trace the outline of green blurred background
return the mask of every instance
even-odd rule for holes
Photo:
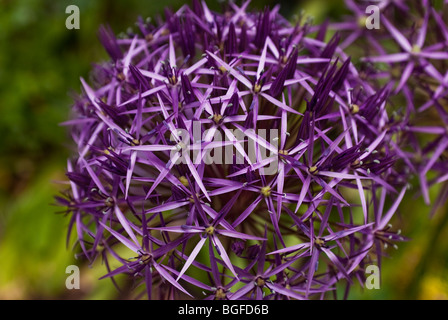
[[[79,76],[88,78],[92,63],[108,59],[97,38],[97,31],[101,23],[109,23],[117,34],[135,23],[138,14],[145,18],[163,14],[163,7],[179,8],[185,1],[126,0],[102,1],[80,0],[0,0],[0,299],[108,299],[127,298],[118,294],[110,280],[97,280],[106,271],[99,261],[91,268],[81,261],[75,261],[73,248],[65,246],[68,218],[55,213],[61,209],[54,206],[53,196],[66,187],[58,182],[65,180],[64,172],[67,158],[73,150],[66,128],[57,125],[70,117],[71,92],[80,92]],[[361,290],[358,285],[351,293],[350,299],[448,299],[448,225],[446,212],[438,212],[434,218],[428,219],[428,208],[419,200],[408,199],[395,219],[394,227],[400,226],[404,235],[413,240],[400,246],[398,250],[390,249],[391,258],[384,259],[383,280],[380,290]],[[289,18],[303,10],[318,23],[326,18],[339,19],[346,13],[341,0],[310,0],[306,1],[283,1],[281,12]],[[76,263],[81,269],[81,290],[66,290],[66,266]],[[67,30],[65,8],[73,4],[79,7],[81,15],[81,30]],[[262,8],[266,5],[272,6],[279,1],[257,0],[252,3],[252,8]],[[219,10],[220,3],[208,0],[209,7]]]

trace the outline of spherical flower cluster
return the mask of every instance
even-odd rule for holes
[[[246,1],[240,7],[230,1],[221,13],[211,12],[204,2],[194,1],[192,6],[184,6],[174,13],[167,10],[165,21],[138,21],[138,32],[116,38],[109,27],[102,27],[98,36],[112,60],[96,66],[90,83],[82,79],[83,94],[74,103],[76,117],[68,122],[77,147],[76,158],[68,161],[68,176],[71,187],[59,200],[67,209],[82,255],[91,262],[100,257],[108,269],[105,279],[129,273],[142,296],[154,299],[196,298],[201,299],[298,299],[338,297],[336,291],[338,285],[352,286],[365,284],[365,267],[371,264],[381,265],[381,258],[386,248],[406,239],[389,225],[405,194],[412,174],[419,175],[424,196],[428,197],[427,173],[433,170],[443,173],[429,184],[447,181],[447,164],[439,158],[448,145],[446,107],[447,75],[429,61],[435,59],[446,66],[447,30],[440,15],[423,0],[422,24],[410,28],[402,35],[383,14],[384,28],[382,35],[396,41],[402,52],[380,46],[380,39],[368,43],[379,51],[372,51],[360,68],[339,45],[345,32],[335,34],[326,42],[329,24],[314,26],[301,17],[294,25],[280,15],[278,6],[261,12],[251,12]],[[428,111],[439,113],[441,125],[426,127],[417,117]],[[383,12],[406,9],[407,14],[417,14],[400,1],[385,1]],[[435,44],[425,42],[428,27],[438,28],[445,37]],[[417,135],[426,133],[439,136],[427,146],[421,146]],[[405,97],[406,109],[394,108],[394,102],[400,94]],[[358,29],[349,42],[365,41],[364,30]],[[374,67],[376,62],[388,62],[392,68],[382,71]],[[416,105],[416,94],[427,96],[425,105]],[[360,9],[351,1],[346,1],[357,13]],[[401,78],[394,80],[395,70]]]

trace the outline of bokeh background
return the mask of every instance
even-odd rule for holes
[[[81,92],[79,77],[88,78],[92,64],[108,58],[96,37],[100,24],[109,23],[117,34],[133,26],[139,14],[144,18],[163,14],[163,7],[179,8],[185,2],[177,0],[116,0],[112,1],[86,0],[0,0],[0,299],[111,299],[128,298],[126,292],[118,293],[109,280],[98,280],[106,271],[99,260],[90,267],[84,262],[74,259],[73,241],[66,247],[68,218],[58,213],[61,209],[54,205],[54,195],[64,189],[66,159],[74,151],[67,130],[58,124],[69,119],[73,93]],[[448,216],[446,204],[433,218],[429,218],[429,209],[420,199],[406,198],[392,224],[412,241],[401,244],[397,250],[390,247],[389,256],[383,262],[381,290],[363,290],[357,285],[351,292],[350,299],[448,299]],[[303,10],[318,23],[326,19],[339,20],[347,13],[342,0],[280,1],[282,15],[290,18]],[[81,268],[81,290],[67,290],[65,286],[67,266],[74,264]],[[65,7],[74,4],[80,8],[81,26],[80,30],[67,30]],[[267,5],[272,6],[280,2],[269,0],[254,0],[251,7],[260,9]],[[219,10],[220,2],[206,1],[212,9]]]

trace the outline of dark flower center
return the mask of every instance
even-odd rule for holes
[[[265,197],[269,197],[271,194],[271,188],[270,186],[266,186],[260,189],[262,190],[260,191],[263,196]]]
[[[149,264],[152,260],[153,257],[152,254],[145,253],[140,256],[140,261],[144,263],[145,264]]]
[[[264,287],[266,282],[265,281],[262,277],[257,277],[255,281],[256,285],[259,287]]]
[[[108,197],[105,201],[105,203],[104,201],[105,206],[109,207],[109,208],[114,206],[114,201],[112,197]]]
[[[208,235],[213,235],[215,230],[216,229],[212,226],[210,226],[206,228],[205,231]]]
[[[218,288],[215,293],[215,299],[218,300],[222,300],[226,299],[226,293],[224,289],[220,288]]]
[[[222,115],[216,114],[213,116],[213,121],[217,124],[219,124],[221,121],[223,117]]]
[[[195,203],[195,199],[192,194],[191,196],[190,194],[189,200],[191,203]],[[199,198],[199,194],[197,193],[196,192],[196,197]]]
[[[317,166],[311,166],[308,170],[309,173],[313,175],[318,173],[318,169]]]
[[[356,104],[351,104],[350,106],[350,110],[352,114],[356,114],[358,113],[360,109],[358,105]]]
[[[316,238],[314,242],[316,246],[321,247],[325,245],[325,240],[321,238]]]

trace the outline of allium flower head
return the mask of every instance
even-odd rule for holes
[[[327,25],[313,27],[301,18],[295,26],[280,15],[278,6],[261,12],[251,12],[246,1],[240,8],[230,1],[222,13],[210,11],[205,2],[193,1],[192,7],[184,6],[176,12],[166,11],[166,19],[153,25],[138,19],[139,31],[117,39],[109,27],[102,27],[98,36],[112,60],[95,66],[91,83],[81,78],[83,93],[75,103],[76,117],[68,122],[77,148],[76,157],[69,161],[67,175],[72,186],[65,199],[59,199],[68,208],[83,256],[91,261],[101,256],[109,270],[105,277],[112,278],[124,272],[143,285],[147,298],[165,299],[191,296],[198,299],[299,299],[332,297],[340,282],[349,287],[358,281],[363,284],[358,268],[379,261],[384,245],[405,239],[387,226],[406,192],[406,180],[394,164],[401,155],[395,143],[396,123],[388,112],[387,100],[394,88],[389,83],[377,88],[362,78],[349,57],[339,46],[340,37],[337,33],[329,42],[324,42]],[[121,255],[123,245],[133,252],[134,259]]]

